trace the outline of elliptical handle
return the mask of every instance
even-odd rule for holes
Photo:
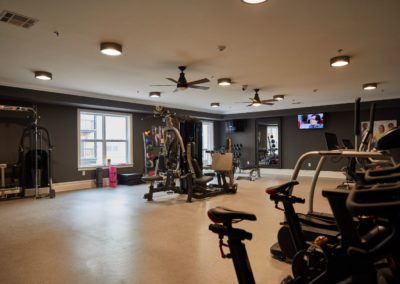
[[[369,128],[368,132],[372,134],[373,132],[374,123],[375,119],[375,110],[376,104],[374,103],[372,103],[370,111],[370,119],[369,124]]]
[[[373,133],[373,129],[375,118],[375,103],[373,103],[371,104],[370,113],[369,128],[367,134],[365,135],[364,136],[360,146],[362,148],[368,145],[369,140]]]
[[[360,105],[361,99],[360,97],[355,100],[355,105],[354,114],[355,112],[354,121],[354,132],[355,136],[359,136],[360,134]]]

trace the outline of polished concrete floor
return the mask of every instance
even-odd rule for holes
[[[284,214],[275,208],[264,192],[264,188],[289,180],[287,176],[265,176],[255,181],[240,180],[237,194],[218,196],[204,200],[197,200],[190,204],[185,202],[185,196],[156,193],[153,202],[148,202],[142,198],[147,189],[146,185],[134,186],[120,186],[115,189],[94,189],[59,193],[55,199],[29,199],[0,202],[0,283],[212,283],[236,283],[236,277],[231,260],[221,259],[218,247],[218,237],[208,230],[209,221],[206,215],[207,210],[215,206],[224,206],[234,209],[254,212],[258,218],[256,222],[243,222],[238,225],[253,233],[253,239],[246,244],[257,283],[279,283],[290,271],[290,266],[271,258],[269,248],[276,240],[276,234]],[[296,190],[297,195],[307,197],[310,178],[303,178]],[[318,192],[315,203],[317,211],[329,212],[327,203]],[[321,179],[318,188],[330,188],[335,186],[341,181],[336,179]],[[296,206],[301,211],[306,211],[308,204]]]

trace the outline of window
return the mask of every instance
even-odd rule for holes
[[[78,135],[79,139],[78,150],[78,168],[88,168],[106,165],[109,158],[113,165],[132,165],[131,145],[132,141],[132,129],[131,122],[132,118],[130,114],[116,113],[85,110],[78,110]]]
[[[202,139],[203,151],[202,155],[203,165],[211,165],[212,161],[212,157],[211,154],[206,152],[207,151],[214,150],[214,127],[213,122],[207,121],[202,121]]]

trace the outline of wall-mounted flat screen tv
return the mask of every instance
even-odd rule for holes
[[[324,113],[310,113],[308,114],[299,114],[298,117],[298,128],[301,129],[321,129],[325,128],[325,117]]]
[[[226,121],[225,123],[225,127],[226,133],[243,132],[245,131],[246,125],[246,120],[232,120],[230,121]]]

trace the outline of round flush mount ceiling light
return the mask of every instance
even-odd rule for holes
[[[118,44],[119,43],[107,42],[102,42],[100,45],[100,49],[101,53],[102,53],[109,56],[118,56],[122,54],[122,45]]]
[[[149,95],[149,97],[155,98],[159,98],[161,95],[161,93],[159,92],[150,92]]]
[[[242,0],[242,2],[249,4],[259,4],[267,1],[269,0]]]
[[[274,95],[273,98],[275,101],[280,101],[284,100],[285,95],[281,94],[277,94],[279,95]]]
[[[350,62],[350,57],[348,56],[337,56],[330,59],[330,66],[335,67],[342,67],[348,65]]]
[[[364,90],[372,90],[377,89],[377,85],[379,84],[375,83],[365,83],[367,84],[363,84],[362,86]]]
[[[213,102],[209,105],[213,108],[218,108],[220,105],[221,104],[217,102]]]
[[[52,74],[50,72],[44,71],[36,71],[34,72],[35,76],[36,79],[45,80],[52,80]]]
[[[232,84],[232,82],[230,78],[222,78],[218,79],[218,85],[221,86],[228,86]]]

